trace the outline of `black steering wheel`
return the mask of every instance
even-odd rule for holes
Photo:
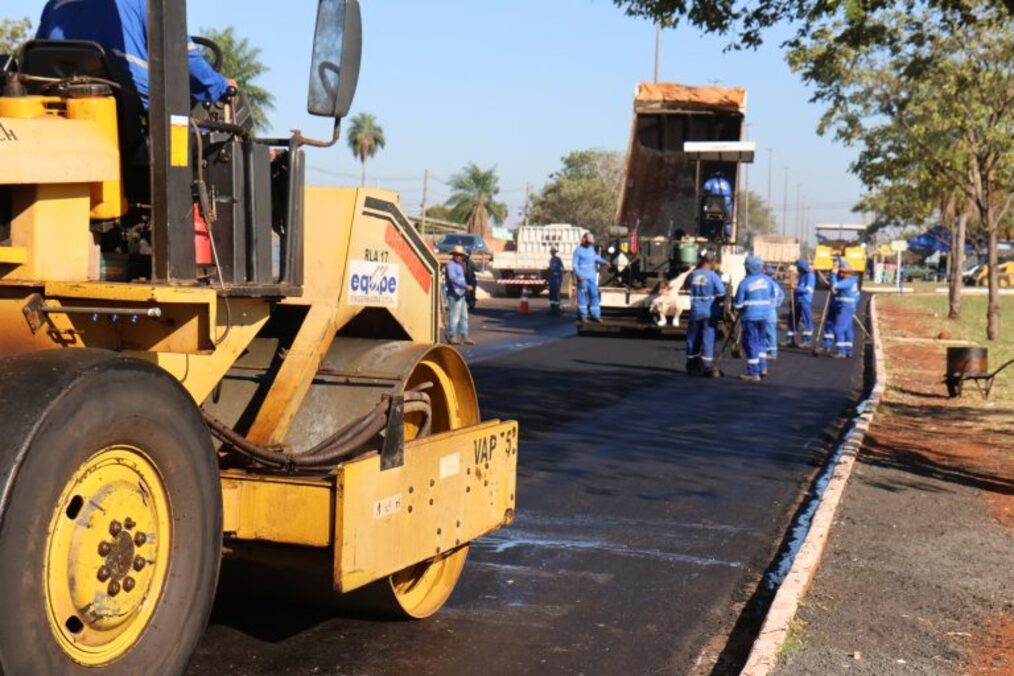
[[[211,51],[213,55],[212,67],[216,72],[220,72],[224,61],[224,56],[222,48],[215,42],[208,38],[194,35],[191,39],[192,42]]]

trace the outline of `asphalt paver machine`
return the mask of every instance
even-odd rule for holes
[[[321,143],[305,137],[259,138],[242,122],[242,97],[234,91],[225,103],[192,107],[189,95],[186,4],[176,0],[151,0],[148,5],[150,98],[147,111],[97,43],[32,41],[5,68],[0,110],[0,556],[0,672],[7,674],[170,674],[183,672],[207,622],[223,557],[258,559],[289,570],[273,579],[275,588],[317,576],[327,580],[326,595],[365,589],[372,608],[415,619],[431,615],[447,600],[463,568],[470,541],[513,520],[518,436],[517,423],[481,419],[470,371],[456,350],[437,345],[440,301],[438,264],[399,207],[397,194],[379,190],[305,187],[304,149],[334,144],[356,88],[361,50],[360,9],[356,0],[319,0],[307,111],[334,120],[334,137]]]

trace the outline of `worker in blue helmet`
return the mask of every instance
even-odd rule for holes
[[[787,335],[788,343],[808,347],[812,344],[813,336],[813,327],[812,304],[816,281],[815,273],[806,260],[801,258],[795,264],[797,271],[797,282],[793,296],[793,315],[794,325],[789,327]]]
[[[722,314],[722,300],[726,294],[726,288],[718,274],[714,271],[715,257],[713,253],[706,252],[700,258],[697,268],[688,275],[684,283],[684,288],[689,291],[691,298],[691,307],[686,340],[687,362],[687,374],[692,375],[704,375],[708,377],[719,377],[719,372],[714,366],[714,346],[718,323]]]
[[[830,296],[828,299],[827,314],[821,329],[821,347],[824,352],[828,354],[832,354],[835,346],[835,335],[834,330],[838,306],[834,301],[834,286],[838,278],[838,272],[844,267],[848,267],[847,261],[839,256],[835,256],[831,273],[828,282],[829,286],[828,293]]]
[[[550,256],[548,272],[550,313],[554,315],[561,315],[561,290],[565,272],[563,260],[558,256],[558,250],[555,246],[550,248]]]
[[[855,272],[847,261],[842,260],[836,272],[833,270],[831,279],[832,305],[834,309],[834,321],[832,326],[835,351],[834,357],[841,359],[851,358],[853,354],[854,339],[853,335],[854,329],[853,324],[856,312],[861,296]]]
[[[600,266],[609,267],[609,262],[598,254],[594,247],[594,236],[590,233],[586,233],[582,236],[580,245],[575,249],[572,260],[573,272],[577,286],[578,304],[578,322],[583,323],[589,319],[594,322],[601,323],[601,313],[600,298],[598,286],[598,276]]]
[[[777,360],[778,356],[778,332],[779,310],[783,303],[785,298],[785,294],[781,286],[773,277],[773,270],[768,266],[764,266],[764,273],[769,279],[772,296],[771,306],[770,306],[765,329],[766,343],[766,357],[767,361]]]
[[[742,344],[747,360],[747,372],[739,377],[744,380],[759,382],[762,374],[766,372],[766,327],[773,298],[770,279],[762,272],[764,261],[756,256],[751,256],[746,259],[745,267],[747,275],[738,287],[734,302],[734,309],[738,312],[742,330]]]
[[[733,204],[733,192],[731,184],[723,175],[721,171],[716,171],[712,175],[703,185],[704,193],[709,196],[722,197],[725,211],[725,219],[723,225],[724,233],[726,237],[731,236],[732,232]]]

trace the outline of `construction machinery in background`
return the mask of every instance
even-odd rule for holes
[[[788,281],[792,276],[795,263],[803,256],[799,239],[793,236],[777,235],[755,235],[751,241],[751,248],[754,255],[764,260],[769,267],[774,278],[779,281]]]
[[[382,190],[305,187],[304,149],[333,145],[356,88],[362,46],[358,0],[319,0],[307,111],[335,121],[329,139],[255,137],[234,115],[241,97],[191,109],[185,2],[152,0],[148,4],[150,99],[148,114],[97,43],[30,41],[5,76],[0,115],[0,500],[0,670],[6,674],[181,674],[209,618],[222,556],[271,569],[273,582],[246,589],[252,595],[320,581],[317,600],[357,589],[371,609],[419,619],[435,612],[447,600],[465,564],[469,542],[514,519],[518,424],[481,419],[470,371],[457,351],[438,344],[440,291],[437,262],[402,212],[396,194]]]
[[[819,273],[825,284],[829,281],[825,278],[835,266],[836,259],[840,258],[848,263],[851,268],[857,272],[857,277],[861,289],[866,269],[868,254],[864,239],[867,232],[867,225],[817,224],[815,228],[816,238],[815,254],[813,268]]]
[[[548,286],[548,271],[551,254],[549,250],[556,248],[566,270],[563,285],[564,290],[571,288],[572,261],[574,250],[579,246],[581,238],[589,229],[567,224],[550,224],[545,226],[521,225],[515,230],[514,250],[499,252],[494,256],[491,268],[496,286],[507,297],[521,297],[525,288],[536,294]]]
[[[736,191],[740,164],[754,162],[755,143],[742,141],[747,92],[738,88],[694,87],[669,83],[640,83],[635,94],[633,120],[616,222],[603,255],[611,261],[611,269],[600,276],[603,323],[579,328],[579,332],[630,329],[669,332],[683,332],[682,316],[690,311],[690,296],[678,290],[704,250],[716,254],[720,274],[732,288],[744,277],[745,254],[736,249],[737,224],[734,205],[738,194],[729,200],[702,191],[706,179],[721,177]],[[671,320],[662,328],[650,315],[651,304],[662,293],[672,294]]]

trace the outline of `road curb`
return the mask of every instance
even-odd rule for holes
[[[874,294],[869,305],[873,340],[875,382],[869,396],[857,406],[857,415],[852,419],[848,431],[833,455],[834,467],[804,541],[795,558],[787,575],[775,595],[759,634],[752,647],[740,676],[764,676],[771,673],[778,665],[780,648],[785,640],[802,598],[808,591],[817,573],[835,516],[853,468],[856,458],[874,418],[887,384],[887,372]]]

